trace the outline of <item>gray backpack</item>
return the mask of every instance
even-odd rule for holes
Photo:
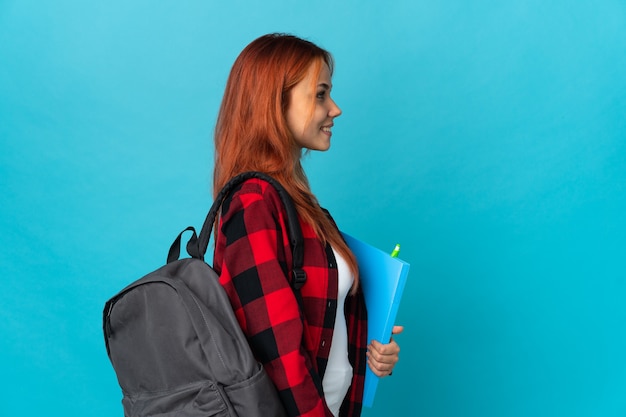
[[[277,189],[288,214],[288,230],[293,257],[291,284],[299,300],[299,290],[307,278],[302,268],[303,240],[295,209],[289,195],[277,181],[259,172],[248,172],[234,178],[220,191],[207,216],[198,237],[193,227],[188,227],[177,236],[168,253],[167,264],[129,285],[107,302],[103,314],[103,326],[107,351],[123,393],[122,403],[125,417],[154,416],[167,417],[178,416],[193,417],[222,416],[257,417],[286,416],[285,411],[274,386],[261,365],[255,359],[235,316],[225,291],[219,283],[217,274],[204,260],[214,222],[223,201],[235,187],[250,178],[262,178]],[[179,259],[181,239],[186,230],[193,233],[187,244],[187,251],[192,258]]]

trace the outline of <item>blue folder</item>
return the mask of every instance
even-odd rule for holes
[[[375,340],[385,343],[389,342],[408,274],[410,264],[398,258],[393,258],[387,253],[347,234],[342,233],[349,247],[356,257],[359,269],[360,284],[363,290],[368,314],[368,341]],[[365,379],[363,406],[372,407],[379,378],[367,367]]]

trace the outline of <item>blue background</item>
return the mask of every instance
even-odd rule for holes
[[[336,121],[331,152],[310,154],[305,165],[314,191],[345,231],[386,250],[401,242],[401,257],[412,264],[398,322],[407,327],[399,339],[402,359],[393,377],[381,381],[375,404],[364,415],[469,416],[626,416],[626,45],[626,6],[623,1],[463,0],[304,2],[119,1],[0,0],[0,270],[0,368],[4,379],[0,415],[122,416],[120,391],[102,343],[101,310],[105,301],[124,285],[163,264],[171,239],[187,224],[200,225],[211,200],[212,129],[228,72],[237,54],[251,40],[267,32],[288,31],[310,39],[333,52],[337,62],[334,96],[345,113]]]

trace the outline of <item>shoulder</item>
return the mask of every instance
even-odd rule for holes
[[[264,198],[265,199],[271,199],[275,197],[278,198],[278,192],[275,187],[268,182],[263,179],[257,178],[252,178],[245,181],[239,186],[234,190],[233,195],[237,194],[237,195],[249,198],[256,198],[255,196]]]
[[[223,218],[228,218],[236,213],[245,212],[254,212],[255,216],[269,216],[273,217],[275,221],[282,221],[286,214],[278,191],[268,182],[262,179],[257,178],[253,178],[245,181],[236,187],[224,201],[222,205],[222,214]]]

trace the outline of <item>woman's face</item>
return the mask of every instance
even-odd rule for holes
[[[323,63],[318,77],[315,73],[315,64],[311,64],[305,78],[295,85],[290,92],[290,103],[286,111],[287,126],[294,138],[296,145],[300,148],[323,151],[328,150],[330,146],[331,130],[334,118],[341,114],[341,110],[330,97],[332,87],[330,71],[327,64]]]

